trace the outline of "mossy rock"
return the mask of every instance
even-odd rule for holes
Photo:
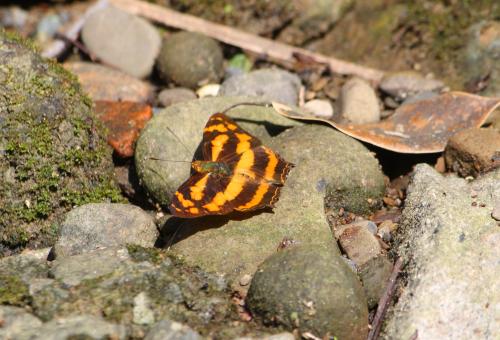
[[[14,249],[26,246],[34,247],[51,245],[57,233],[57,225],[62,215],[72,207],[90,202],[117,201],[123,200],[112,176],[111,152],[105,141],[103,128],[93,116],[92,103],[81,91],[78,83],[73,76],[54,62],[45,60],[34,51],[26,41],[0,31],[0,221],[0,253],[7,248]]]
[[[302,246],[298,245],[273,254],[260,265],[251,283],[246,302],[248,307],[255,317],[260,318],[267,324],[284,325],[288,330],[298,329],[301,333],[310,332],[317,337],[327,339],[334,337],[340,339],[366,339],[368,331],[368,312],[365,294],[359,281],[355,274],[336,251],[309,246]]]
[[[154,324],[135,323],[136,298],[140,295],[145,296],[149,302],[147,308],[151,311],[155,321],[170,320],[187,324],[206,338],[232,339],[244,336],[261,339],[265,335],[279,331],[279,329],[271,329],[255,322],[241,322],[234,304],[231,300],[231,292],[228,288],[227,282],[223,276],[204,271],[197,267],[188,266],[185,262],[165,250],[146,248],[134,245],[127,248],[130,259],[125,259],[111,271],[92,278],[85,279],[72,286],[66,285],[64,275],[55,274],[55,278],[40,289],[33,291],[28,302],[20,305],[31,307],[35,315],[45,322],[70,315],[81,314],[101,315],[106,321],[125,325],[129,334],[143,334],[132,338],[142,338]],[[114,262],[112,252],[106,251],[78,255],[81,260],[68,269],[79,275],[87,269],[87,264],[100,255]],[[71,260],[71,256],[63,261]]]

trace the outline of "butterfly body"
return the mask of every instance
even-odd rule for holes
[[[205,161],[193,161],[191,165],[194,171],[201,173],[210,173],[223,175],[228,176],[232,175],[231,174],[231,170],[227,164],[221,162]]]
[[[281,188],[284,184],[289,171],[294,165],[286,161],[271,149],[262,145],[260,141],[245,131],[227,116],[221,113],[212,115],[204,129],[202,145],[202,160],[192,161],[193,174],[174,194],[170,208],[171,213],[175,216],[187,218],[192,218],[207,215],[219,215],[226,214],[232,211],[250,211],[268,207],[272,208],[278,199]]]

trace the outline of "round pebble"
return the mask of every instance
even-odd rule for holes
[[[332,105],[329,100],[315,99],[314,99],[305,103],[303,107],[306,110],[310,112],[314,115],[318,117],[325,118],[331,118],[333,115],[333,109]]]
[[[160,49],[161,41],[159,34],[155,27],[147,21],[138,17],[110,6],[105,8],[92,14],[86,21],[82,29],[82,39],[87,48],[97,57],[104,62],[117,68],[135,77],[140,78],[148,76],[152,71],[154,63]]]
[[[355,124],[361,124],[378,122],[380,119],[380,111],[378,99],[373,88],[365,81],[359,78],[352,78],[344,84],[341,90],[341,111],[343,116],[351,122]]]
[[[172,35],[164,40],[157,61],[158,72],[165,81],[172,81],[181,86],[193,89],[197,88],[201,85],[209,83],[218,83],[223,73],[223,56],[221,47],[216,41],[199,33],[185,32],[180,32]]]
[[[158,101],[163,107],[167,107],[176,103],[184,102],[190,100],[197,98],[196,94],[190,89],[186,88],[174,88],[170,89],[165,89],[160,92],[158,96]]]

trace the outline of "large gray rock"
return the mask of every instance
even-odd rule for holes
[[[496,338],[495,333],[500,327],[498,313],[500,284],[498,279],[500,251],[500,233],[496,222],[490,215],[495,204],[500,198],[500,169],[470,183],[454,176],[444,177],[429,166],[417,165],[409,187],[401,222],[401,231],[398,241],[398,253],[406,262],[405,272],[408,283],[388,317],[385,328],[385,339],[409,339],[418,333],[418,339],[437,339],[472,338],[491,339]]]
[[[291,330],[297,328],[303,333],[308,331],[321,338],[326,336],[335,337],[339,339],[365,339],[368,332],[368,313],[365,295],[358,279],[339,254],[335,251],[308,246],[297,246],[276,253],[264,261],[257,271],[253,279],[245,302],[253,314],[262,318],[268,323],[276,322]]]
[[[178,85],[194,89],[202,85],[213,82],[218,83],[223,73],[223,56],[221,47],[216,41],[199,33],[187,32],[178,32],[166,38],[163,42],[160,53],[156,62],[159,75],[166,81],[172,81]]]
[[[153,248],[143,248],[139,246],[127,246],[130,258],[125,260],[112,271],[104,275],[83,280],[77,285],[67,285],[62,277],[52,280],[33,293],[24,305],[29,305],[36,316],[50,324],[55,330],[60,318],[65,318],[69,315],[101,315],[108,321],[126,325],[130,337],[141,338],[147,335],[154,338],[152,327],[161,334],[193,335],[186,327],[180,327],[178,323],[167,324],[159,320],[170,320],[182,323],[187,325],[207,338],[226,338],[231,339],[244,335],[254,336],[260,339],[261,327],[253,323],[238,322],[239,318],[231,298],[231,292],[228,288],[226,280],[220,275],[206,272],[197,267],[191,267],[168,252]],[[86,262],[75,265],[74,274],[78,276],[89,271],[85,266],[96,269],[89,261],[114,261],[106,251],[97,251],[90,254],[72,256]],[[70,278],[69,261],[67,267],[65,278]],[[103,259],[96,259],[99,254]]]
[[[346,202],[358,207],[367,205],[368,197],[375,201],[380,200],[383,190],[383,177],[373,156],[358,142],[330,128],[318,125],[297,126],[271,138],[264,126],[272,130],[298,124],[274,113],[273,109],[251,106],[243,106],[228,112],[241,126],[260,138],[264,143],[278,152],[287,160],[295,164],[281,192],[280,199],[272,212],[260,211],[250,214],[218,216],[187,220],[172,218],[167,221],[163,229],[167,245],[172,245],[172,251],[180,255],[190,264],[198,265],[207,270],[225,273],[232,277],[252,274],[259,263],[274,252],[284,238],[290,238],[300,243],[324,247],[334,243],[324,212],[325,197],[330,205],[343,202],[336,199],[338,193],[342,192]],[[189,164],[147,160],[150,158],[190,160],[201,140],[202,130],[210,114],[228,107],[236,102],[249,102],[249,98],[218,97],[174,105],[153,118],[143,132],[138,142],[136,152],[136,162],[139,175],[147,188],[161,203],[168,204],[176,188],[189,177]],[[181,141],[185,147],[178,146]]]
[[[225,96],[253,96],[290,105],[297,105],[298,101],[301,84],[300,78],[296,75],[284,70],[276,69],[262,69],[231,77],[223,82],[218,95]]]
[[[138,78],[142,78],[148,76],[152,71],[155,60],[159,52],[161,43],[160,35],[152,24],[143,19],[110,6],[94,13],[86,20],[82,30],[82,40],[89,50],[102,61]]]
[[[92,103],[81,91],[80,86],[73,76],[56,63],[45,60],[35,52],[29,44],[11,34],[0,33],[0,217],[0,257],[6,248],[19,249],[23,247],[38,248],[52,246],[57,234],[57,227],[66,212],[73,207],[89,202],[117,201],[121,198],[119,190],[113,181],[111,150],[106,143],[104,129],[96,122],[92,109]]]
[[[102,204],[88,204],[72,210],[66,216],[66,218],[60,228],[60,235],[59,239],[53,248],[53,255],[56,257],[69,256],[83,253],[103,247],[118,247],[133,244],[149,247],[153,247],[158,236],[158,232],[152,217],[138,207],[130,204]]]
[[[54,278],[61,281],[68,286],[75,286],[79,284],[83,281],[100,277],[110,273],[126,263],[130,258],[127,249],[123,248],[119,249],[112,249],[99,249],[81,254],[72,256],[64,257],[53,262],[49,275]]]

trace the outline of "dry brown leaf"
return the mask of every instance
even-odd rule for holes
[[[388,150],[403,153],[416,154],[442,152],[450,136],[461,130],[472,127],[478,127],[482,125],[490,113],[494,111],[500,104],[500,98],[489,98],[462,92],[449,92],[430,99],[400,106],[393,115],[382,121],[375,123],[357,125],[340,123],[332,120],[327,120],[303,115],[282,105],[273,105],[277,112],[291,118],[303,120],[312,120],[326,122],[342,132],[352,137]]]

